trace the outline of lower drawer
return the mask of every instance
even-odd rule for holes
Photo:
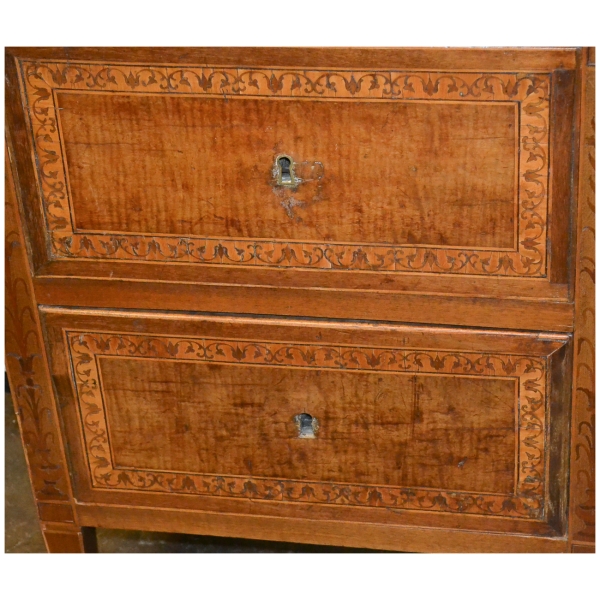
[[[46,309],[42,312],[77,502],[287,517],[529,533],[556,537],[564,534],[569,336],[274,319],[190,316]]]

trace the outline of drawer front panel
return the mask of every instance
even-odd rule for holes
[[[543,279],[551,275],[551,251],[556,251],[557,272],[564,272],[562,245],[570,224],[557,221],[551,237],[549,213],[568,214],[569,197],[551,198],[549,180],[553,82],[552,73],[444,72],[335,69],[286,69],[108,64],[97,65],[18,59],[20,83],[35,156],[52,261],[79,259],[74,273],[86,276],[81,260],[140,262],[205,266],[347,272],[352,286],[352,272],[415,275],[438,274]]]
[[[135,360],[104,356],[97,361],[114,464],[126,468],[196,473],[237,473],[243,476],[358,483],[511,493],[515,486],[515,380],[487,378],[483,383],[475,378],[321,370],[316,363],[313,368],[247,367],[180,360]],[[314,439],[300,438],[294,416],[307,413],[319,420]],[[475,395],[481,401],[482,411],[474,412],[470,402]],[[214,453],[219,446],[227,449],[225,453]],[[84,340],[93,345],[97,340],[91,337]],[[238,349],[238,342],[224,343]],[[125,343],[142,341],[126,338]],[[255,352],[254,343],[247,350]]]
[[[565,366],[565,337],[480,333],[446,332],[442,335],[420,328],[373,329],[357,325],[347,330],[316,323],[189,319],[186,332],[171,319],[147,321],[120,317],[99,330],[93,317],[66,315],[49,311],[46,317],[54,347],[56,386],[63,390],[69,434],[82,445],[78,448],[92,495],[111,490],[225,498],[317,505],[369,507],[550,522],[559,502],[548,478],[549,469],[556,471],[560,443],[551,444],[551,436],[562,436],[564,424],[560,386],[550,385],[554,373]]]

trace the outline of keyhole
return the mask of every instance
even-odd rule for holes
[[[298,438],[315,438],[318,430],[319,426],[318,420],[307,413],[302,413],[295,416],[294,419],[299,433]]]
[[[293,165],[293,160],[288,156],[280,156],[277,160],[278,182],[281,185],[290,186],[294,186],[296,182],[295,179]]]

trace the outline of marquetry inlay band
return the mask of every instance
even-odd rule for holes
[[[545,485],[546,359],[512,355],[447,351],[302,344],[223,339],[195,339],[176,337],[67,331],[65,335],[71,358],[76,392],[92,485],[101,488],[234,497],[251,499],[351,505],[491,515],[543,520],[545,512]],[[517,384],[518,394],[516,411],[518,435],[516,488],[512,494],[481,493],[372,485],[273,479],[269,478],[156,472],[116,467],[112,464],[108,432],[97,361],[98,356],[131,357],[230,364],[263,365],[281,368],[326,369],[457,375],[513,378]]]

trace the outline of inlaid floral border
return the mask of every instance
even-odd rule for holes
[[[541,520],[545,512],[545,446],[546,360],[524,356],[426,350],[414,350],[215,339],[192,339],[177,337],[66,331],[65,335],[69,349],[92,485],[99,488],[177,493],[254,499],[380,507],[505,516]],[[97,363],[97,356],[137,357],[233,364],[249,364],[288,368],[331,369],[464,375],[486,377],[510,377],[518,381],[518,471],[515,493],[509,495],[370,485],[361,485],[254,477],[169,473],[113,467]]]
[[[546,277],[546,247],[548,200],[548,144],[550,75],[443,73],[414,73],[395,71],[376,71],[224,68],[218,67],[163,67],[20,61],[20,76],[33,138],[37,172],[54,258],[131,260],[264,267],[443,273],[537,277]],[[234,96],[374,100],[515,101],[519,108],[519,176],[517,250],[513,251],[394,245],[295,242],[283,240],[251,240],[160,235],[105,234],[75,231],[70,210],[63,152],[60,144],[53,90],[114,91],[133,93],[192,94],[215,97]]]

